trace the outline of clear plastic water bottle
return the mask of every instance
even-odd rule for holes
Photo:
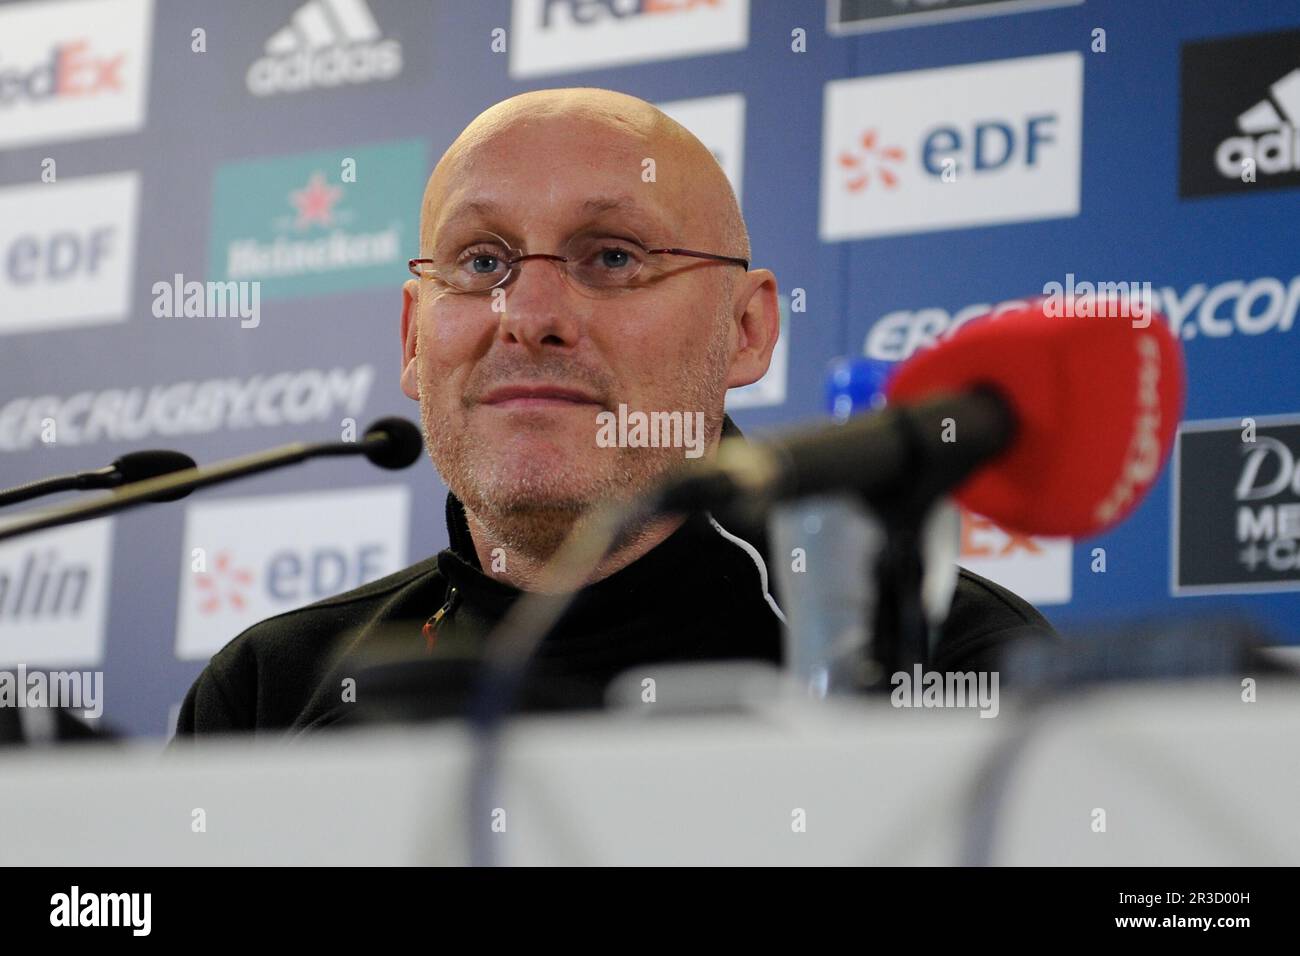
[[[881,523],[856,496],[845,494],[801,498],[773,509],[768,526],[774,549],[775,572],[787,617],[785,656],[787,670],[811,696],[858,692],[877,680],[868,651],[872,641],[871,625],[876,613],[876,562],[886,537]],[[957,509],[944,500],[929,515],[923,534],[925,569],[922,598],[932,635],[946,616],[956,585],[960,525]],[[885,405],[884,388],[893,364],[868,358],[841,358],[830,363],[826,380],[826,409],[835,420],[844,421],[852,415],[879,410]]]

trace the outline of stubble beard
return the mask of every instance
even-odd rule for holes
[[[441,419],[427,401],[421,401],[421,423],[427,450],[443,481],[463,504],[469,517],[483,527],[493,544],[531,561],[546,562],[598,504],[629,500],[657,485],[666,474],[684,465],[684,448],[622,447],[599,449],[598,461],[608,461],[594,469],[580,467],[588,459],[585,455],[566,456],[559,468],[552,462],[536,468],[511,469],[508,474],[492,465],[500,455],[476,432]],[[725,377],[730,361],[726,323],[717,319],[702,363],[687,369],[676,391],[682,404],[679,410],[688,415],[703,411],[705,443],[720,431],[724,411]],[[650,530],[646,525],[629,528],[612,550],[628,546]],[[593,411],[591,436],[594,447],[597,424]]]

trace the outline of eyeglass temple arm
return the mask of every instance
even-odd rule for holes
[[[646,250],[652,254],[671,254],[733,263],[741,265],[747,272],[750,264],[747,259],[678,248],[658,248]]]

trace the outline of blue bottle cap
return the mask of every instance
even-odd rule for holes
[[[843,420],[853,415],[882,408],[885,403],[885,385],[896,363],[864,357],[842,357],[832,360],[828,367],[825,382],[826,407],[829,414],[837,420]]]

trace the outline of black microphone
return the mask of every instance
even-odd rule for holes
[[[193,490],[303,461],[309,458],[360,454],[379,467],[394,470],[409,466],[419,457],[422,446],[420,431],[414,424],[404,418],[390,417],[374,422],[359,442],[295,443],[202,467],[192,468],[122,486],[95,500],[47,510],[0,526],[0,541],[43,530],[122,511],[151,501],[175,499]]]
[[[965,507],[1015,532],[1080,538],[1097,534],[1119,523],[1137,506],[1158,477],[1171,448],[1182,409],[1185,381],[1180,345],[1163,320],[1136,327],[1125,318],[1053,317],[1044,299],[1019,310],[974,321],[902,365],[890,379],[886,411],[769,442],[719,448],[715,462],[694,462],[663,495],[675,511],[710,506],[740,495],[762,502],[834,490],[856,492],[881,513],[915,512],[949,491]]]
[[[778,501],[829,492],[853,491],[873,506],[897,505],[907,500],[922,509],[1011,446],[1018,430],[1015,408],[993,389],[973,389],[964,394],[941,396],[916,403],[888,407],[880,412],[798,430],[764,442],[724,439],[713,459],[687,468],[667,480],[655,500],[655,510],[679,512],[715,508],[739,500],[758,510]],[[959,440],[945,440],[946,423],[956,423]]]
[[[63,491],[109,489],[196,467],[196,463],[190,456],[172,450],[146,450],[123,455],[106,467],[91,471],[36,480],[0,492],[0,507]],[[187,490],[154,500],[173,500],[188,494]]]

